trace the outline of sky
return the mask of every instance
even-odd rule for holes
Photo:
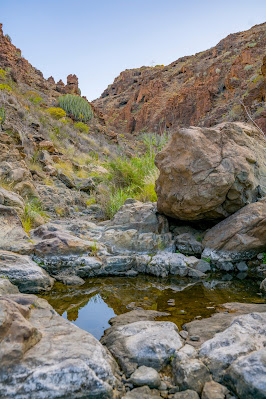
[[[66,76],[72,73],[78,75],[81,92],[90,100],[97,98],[122,70],[160,64],[166,65],[185,55],[191,55],[212,47],[229,34],[249,29],[256,24],[266,22],[266,0],[123,0],[0,0],[0,20],[3,24],[4,33],[9,35],[16,46],[22,50],[22,55],[35,67],[43,72],[45,79],[52,75],[57,82],[60,78],[66,83]]]

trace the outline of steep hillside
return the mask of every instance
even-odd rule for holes
[[[219,42],[215,47],[197,54],[180,58],[167,66],[143,67],[122,72],[93,104],[101,110],[107,125],[114,130],[125,132],[156,131],[160,133],[167,129],[172,129],[179,126],[186,127],[192,125],[209,126],[226,121],[248,121],[247,115],[239,101],[249,107],[251,114],[261,127],[266,131],[266,120],[265,101],[266,85],[265,81],[266,69],[266,23],[252,27],[249,31],[232,34]]]

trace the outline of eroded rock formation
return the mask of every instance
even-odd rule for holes
[[[254,202],[266,194],[266,173],[265,140],[255,127],[239,123],[224,123],[211,128],[198,128],[180,129],[174,134],[166,147],[156,157],[156,164],[160,171],[160,175],[156,183],[156,190],[158,198],[158,211],[174,218],[183,220],[222,219],[232,214],[247,204]]]

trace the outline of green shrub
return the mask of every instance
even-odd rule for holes
[[[58,119],[63,118],[66,116],[66,112],[61,108],[57,107],[52,107],[48,109],[47,110],[47,111],[50,115],[51,116],[54,118]]]
[[[244,68],[245,71],[248,71],[252,69],[253,67],[253,66],[251,63],[250,65],[246,65]]]
[[[0,84],[0,90],[5,90],[10,92],[12,90],[10,86],[6,84]]]
[[[29,98],[29,102],[30,101],[34,104],[38,104],[42,102],[43,101],[42,97],[35,97],[33,98]]]
[[[2,69],[0,69],[0,79],[5,79],[6,77],[6,71]]]
[[[89,121],[93,116],[93,112],[91,107],[89,103],[84,98],[74,95],[68,94],[61,97],[59,97],[59,105],[68,115],[73,117],[75,120],[85,122]]]
[[[5,109],[0,107],[0,124],[2,125],[5,121],[6,117],[6,113]]]
[[[47,216],[44,210],[43,209],[41,202],[36,198],[35,198],[30,201],[27,202],[25,206],[24,214],[22,217],[22,222],[25,232],[29,233],[30,230],[34,227],[36,227],[35,224],[36,219],[40,216],[46,218]]]
[[[82,122],[76,122],[74,125],[78,130],[85,133],[89,133],[89,127],[85,124]]]

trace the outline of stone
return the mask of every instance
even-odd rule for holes
[[[183,328],[185,328],[191,336],[196,335],[200,336],[200,341],[190,341],[190,345],[192,345],[196,348],[200,347],[205,341],[209,340],[214,337],[216,333],[221,332],[228,328],[236,316],[243,314],[247,314],[253,312],[266,312],[266,304],[254,304],[240,303],[234,302],[236,303],[226,303],[221,305],[221,309],[218,313],[214,313],[211,317],[199,320],[194,320],[184,325]]]
[[[239,270],[237,271],[244,272],[248,270],[248,266],[247,266],[246,262],[242,261],[236,264],[236,268]]]
[[[7,207],[11,207],[15,208],[16,211],[21,214],[24,210],[25,206],[23,198],[19,195],[7,190],[2,187],[0,187],[0,205],[3,205]]]
[[[0,277],[0,297],[2,294],[2,296],[10,294],[15,294],[19,293],[18,287],[14,285],[6,278]]]
[[[44,166],[43,171],[44,169],[44,173],[45,172],[52,176],[57,176],[57,169],[51,165],[47,164],[49,165]]]
[[[58,174],[57,175],[60,180],[70,189],[75,188],[75,184],[73,180],[65,174],[62,170],[58,170]]]
[[[106,245],[110,250],[114,254],[129,252],[148,254],[149,253],[154,253],[162,248],[166,248],[172,245],[171,234],[169,233],[165,234],[145,233],[139,233],[136,229],[121,230],[113,229],[109,229],[103,233],[100,241]]]
[[[22,197],[26,199],[29,199],[38,197],[37,191],[31,181],[24,181],[17,183],[12,189]]]
[[[164,312],[160,312],[152,310],[149,310],[140,309],[136,310],[133,310],[129,312],[122,314],[119,315],[112,318],[108,321],[111,326],[115,327],[132,323],[138,321],[148,321],[146,320],[152,321],[159,317],[165,316],[169,316],[171,314]]]
[[[0,276],[3,276],[9,279],[11,283],[17,285],[21,292],[36,293],[46,291],[51,289],[53,284],[53,279],[39,266],[34,262],[33,262],[29,256],[16,254],[16,253],[5,251],[0,251]]]
[[[188,389],[181,392],[178,392],[174,394],[173,399],[200,399],[198,393],[196,391]]]
[[[46,301],[35,296],[19,294],[0,299],[1,329],[1,336],[0,389],[2,398],[31,399],[41,392],[42,399],[85,397],[89,399],[99,398],[106,399],[113,399],[113,389],[117,383],[114,375],[116,368],[116,364],[107,350],[90,334],[82,330],[58,315]]]
[[[140,233],[150,233],[161,234],[169,232],[169,228],[167,219],[163,216],[158,214],[156,204],[150,202],[146,203],[131,199],[127,199],[124,204],[115,215],[112,220],[107,223],[106,228],[107,229],[132,230],[136,230]]]
[[[211,377],[208,368],[200,360],[196,359],[188,359],[188,358],[184,361],[179,362],[177,358],[174,358],[172,364],[173,375],[175,384],[179,386],[180,390],[191,389],[195,391],[199,394],[201,393],[205,382],[210,381]]]
[[[189,360],[189,359],[193,359],[195,357],[197,352],[193,346],[188,344],[186,344],[176,353],[175,357],[175,361],[178,362],[185,362]]]
[[[12,251],[22,253],[30,253],[32,249],[33,245],[30,241],[28,236],[24,230],[23,226],[18,214],[15,209],[16,208],[0,205],[0,250]]]
[[[210,263],[202,259],[196,264],[195,269],[203,273],[205,273],[212,270],[211,269]]]
[[[189,271],[189,268],[186,263],[186,256],[178,253],[160,253],[156,254],[148,264],[145,271],[147,274],[151,274],[157,276],[165,277],[169,275],[177,275],[183,277],[187,275]]]
[[[77,189],[86,192],[90,192],[95,189],[95,184],[92,178],[75,178],[75,185]]]
[[[46,150],[50,153],[51,153],[55,152],[55,148],[53,143],[52,141],[44,140],[39,143],[39,148],[42,150]]]
[[[216,264],[217,268],[223,271],[233,271],[234,269],[234,264],[232,262],[225,260],[218,260]]]
[[[260,286],[260,290],[266,292],[266,278],[261,282]]]
[[[171,322],[147,321],[140,321],[109,329],[101,341],[110,351],[116,359],[126,375],[131,375],[137,367],[145,366],[154,368],[159,371],[163,367],[169,363],[171,358],[183,345],[179,336],[177,326]]]
[[[202,360],[208,367],[217,382],[229,384],[241,399],[248,398],[263,398],[266,394],[266,385],[265,374],[266,370],[265,361],[265,346],[264,348],[266,333],[266,312],[264,313],[251,313],[233,318],[234,319],[228,328],[222,332],[216,334],[213,338],[208,341],[204,342],[200,349],[199,354]]]
[[[173,232],[175,240],[176,247],[180,252],[185,254],[188,255],[193,255],[200,256],[203,251],[202,241],[204,236],[204,232],[199,230],[197,230],[189,226],[178,226],[173,229]]]
[[[159,373],[154,369],[150,367],[142,366],[141,366],[133,372],[133,373],[130,377],[130,381],[136,386],[142,386],[146,385],[150,387],[151,388],[159,388],[161,382]]]
[[[161,399],[161,397],[159,393],[158,392],[154,392],[147,386],[143,386],[145,387],[136,388],[131,391],[127,392],[127,394],[121,398],[124,399]]]
[[[211,128],[192,127],[184,129],[179,129],[173,134],[171,139],[161,152],[156,155],[155,163],[161,173],[156,183],[156,189],[158,200],[157,204],[159,212],[176,219],[187,220],[212,220],[225,218],[247,205],[256,201],[266,194],[266,184],[265,175],[266,171],[265,146],[264,138],[260,135],[255,127],[239,122],[233,123],[222,123]]]
[[[246,206],[226,219],[216,225],[207,232],[204,238],[203,244],[205,248],[202,257],[209,257],[214,260],[223,259],[239,261],[254,257],[259,253],[265,251],[266,247],[266,237],[265,233],[266,229],[266,197],[264,199]]]
[[[201,399],[225,399],[227,394],[229,393],[229,390],[224,386],[214,381],[208,381],[210,382],[206,382],[203,389]]]

